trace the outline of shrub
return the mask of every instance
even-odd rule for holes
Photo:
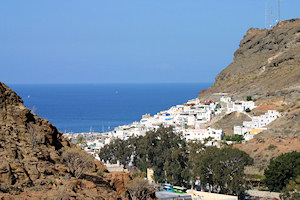
[[[252,96],[247,96],[246,100],[248,101],[252,101]]]
[[[228,141],[233,141],[240,142],[245,139],[244,138],[242,135],[237,135],[235,134],[231,136],[224,136],[223,140]]]
[[[264,165],[260,165],[258,169],[260,170],[258,171],[261,171],[265,169],[265,166]]]
[[[268,147],[268,150],[273,150],[277,148],[277,146],[272,144],[271,143]]]
[[[86,139],[82,136],[81,136],[77,138],[76,143],[76,144],[81,145],[86,145],[87,143]]]
[[[97,175],[101,177],[105,176],[104,175],[104,171],[103,170],[99,170],[98,172],[97,170]]]
[[[248,108],[244,111],[248,113],[252,111],[250,110],[252,109]]]
[[[147,180],[146,180],[143,178],[138,176],[132,180],[128,182],[127,186],[127,190],[132,200],[145,199],[149,193],[149,191],[147,187],[149,186]]]
[[[41,144],[42,142],[42,137],[40,133],[39,128],[35,126],[31,123],[28,123],[27,125],[27,129],[30,135],[30,137],[29,138],[32,146],[32,150],[35,150],[37,146]]]
[[[68,148],[66,149],[65,149],[62,155],[62,159],[66,162],[67,166],[69,167],[72,174],[74,176],[77,178],[80,178],[83,173],[84,172],[90,170],[93,166],[94,161],[92,157],[82,150],[77,148]]]
[[[281,108],[281,109],[276,110],[281,113],[284,112],[284,109]]]

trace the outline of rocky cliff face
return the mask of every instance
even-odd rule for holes
[[[254,159],[254,167],[248,171],[251,173],[263,173],[263,168],[267,166],[270,159],[289,151],[299,151],[300,141],[300,43],[300,19],[290,19],[292,20],[282,21],[276,26],[269,30],[265,29],[249,29],[240,43],[239,48],[234,54],[234,61],[217,76],[214,85],[208,89],[199,93],[199,98],[208,98],[215,93],[226,93],[234,98],[246,100],[246,96],[252,96],[252,99],[257,99],[256,104],[258,107],[249,114],[253,115],[258,115],[262,114],[268,110],[278,110],[282,116],[270,124],[267,131],[264,131],[247,144],[236,145],[236,147],[249,153]],[[226,116],[217,123],[219,128],[225,128],[228,123],[225,119],[230,116]],[[234,120],[231,124],[238,125],[239,121]],[[269,145],[274,145],[275,149],[269,149]],[[226,124],[221,122],[225,120]]]
[[[104,173],[106,169],[102,163],[95,160],[91,171],[85,173],[81,180],[72,176],[68,167],[61,157],[63,150],[67,147],[79,148],[63,137],[61,133],[48,121],[41,118],[24,106],[22,99],[5,84],[0,83],[0,179],[0,198],[12,199],[16,198],[21,199],[44,199],[48,198],[53,199],[119,199],[123,198],[126,190],[125,183],[129,178],[128,174],[111,175]],[[90,156],[86,152],[86,156]]]
[[[290,19],[292,20],[282,21],[276,26],[269,30],[265,29],[256,29],[252,28],[248,30],[246,34],[240,43],[239,48],[234,54],[234,61],[217,76],[214,85],[206,91],[200,92],[199,97],[208,93],[223,92],[227,92],[234,95],[254,95],[261,96],[271,92],[275,92],[279,90],[287,90],[299,87],[300,83],[300,19]]]
[[[262,113],[269,109],[274,109],[281,112],[282,117],[271,124],[269,130],[265,132],[264,136],[271,137],[296,137],[300,136],[300,19],[290,19],[292,20],[282,21],[276,26],[269,30],[265,29],[249,29],[240,43],[240,47],[234,54],[234,61],[217,76],[214,85],[208,89],[199,93],[199,98],[206,98],[214,93],[224,92],[236,98],[245,100],[249,94],[253,99],[257,99],[256,103],[259,107],[251,113]]]

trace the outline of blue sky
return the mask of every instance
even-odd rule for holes
[[[232,62],[234,52],[238,47],[240,41],[248,29],[252,27],[265,28],[265,0],[122,0],[61,0],[32,0],[20,1],[10,0],[0,2],[0,80],[10,84],[15,83],[151,83],[180,82],[213,82],[216,75],[223,69]],[[281,20],[299,17],[300,0],[281,0]],[[274,9],[274,21],[277,16],[277,5],[276,0],[268,0],[269,10]]]

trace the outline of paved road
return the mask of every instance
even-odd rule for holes
[[[271,198],[275,198],[280,199],[279,194],[280,196],[280,193],[274,192],[263,191],[255,190],[247,190],[246,192],[251,196],[261,197],[265,198],[266,197]]]

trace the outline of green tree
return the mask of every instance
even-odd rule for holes
[[[82,137],[84,136],[79,136],[76,141],[76,144],[82,145],[86,145],[87,143],[86,138]]]
[[[189,183],[189,179],[190,175],[188,167],[188,156],[187,147],[182,147],[177,149],[173,148],[171,151],[171,155],[167,157],[163,168],[166,173],[165,172],[166,178],[167,181],[171,183],[178,185],[188,185]]]
[[[297,176],[297,178],[293,179],[292,178],[283,190],[281,194],[280,193],[280,198],[283,200],[299,200],[300,198],[300,176]]]
[[[141,138],[137,146],[134,158],[134,165],[143,171],[146,171],[147,168],[154,168],[154,177],[155,181],[160,182],[168,181],[173,184],[181,185],[183,184],[187,184],[189,179],[187,167],[188,165],[188,156],[187,147],[186,141],[182,138],[181,134],[175,133],[172,127],[161,127],[155,131],[151,131],[147,132],[145,136]]]
[[[237,149],[229,147],[225,147],[221,149],[214,147],[208,147],[202,151],[198,154],[198,158],[194,166],[193,173],[194,176],[199,176],[201,181],[203,185],[208,185],[212,188],[219,188],[221,193],[234,193],[242,196],[245,190],[244,167],[253,163],[253,159],[246,153]]]
[[[120,164],[124,165],[125,168],[132,160],[131,158],[135,151],[135,149],[139,139],[138,137],[131,137],[127,140],[122,140],[118,138],[112,141],[111,143],[107,144],[102,148],[101,149],[99,153],[99,157],[106,162],[107,160],[111,163],[115,163],[120,160]]]
[[[269,165],[264,174],[266,178],[265,177],[265,182],[268,188],[272,191],[280,192],[290,181],[291,180],[295,180],[296,177],[300,175],[300,152],[299,152],[294,151],[289,153],[283,154],[274,159],[271,160]]]
[[[252,96],[247,96],[246,100],[248,101],[252,101]]]
[[[248,113],[252,112],[251,111],[251,110],[252,109],[248,108],[244,110]]]
[[[195,164],[193,170],[193,175],[195,176],[199,176],[202,184],[205,185],[209,185],[209,188],[213,187],[215,185],[213,177],[215,172],[213,171],[215,170],[213,165],[214,163],[213,162],[218,152],[218,148],[214,147],[206,147],[205,150],[201,151],[196,157],[195,160]]]
[[[199,141],[193,141],[188,143],[188,150],[189,154],[188,159],[188,167],[190,171],[190,180],[194,183],[197,179],[197,175],[196,171],[197,167],[197,159],[199,159],[199,153],[205,149],[205,143],[203,143]]]

